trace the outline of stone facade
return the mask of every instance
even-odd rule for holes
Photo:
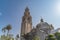
[[[50,34],[52,29],[54,28],[52,27],[46,22],[45,23],[41,17],[41,22],[37,24],[36,28],[37,32],[36,30],[37,35],[40,37],[40,40],[45,40],[46,37]]]
[[[21,30],[21,40],[31,40],[35,37],[33,36],[38,36],[39,38],[39,40],[45,40],[46,36],[51,33],[51,30],[53,30],[53,26],[51,25],[46,22],[44,22],[44,21],[41,17],[40,24],[39,22],[36,26],[36,28],[32,28],[32,18],[29,11],[29,10],[27,6],[24,13],[24,16],[22,17]]]

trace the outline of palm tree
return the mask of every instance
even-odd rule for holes
[[[3,29],[2,27],[2,30],[4,33],[5,36],[6,28],[5,26]]]
[[[12,29],[12,28],[10,24],[6,26],[6,30],[8,31],[7,34],[8,35],[10,30]]]

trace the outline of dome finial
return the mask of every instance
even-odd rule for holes
[[[40,21],[43,22],[44,22],[42,16]]]

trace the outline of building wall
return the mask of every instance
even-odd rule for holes
[[[24,14],[22,18],[21,29],[21,40],[25,40],[24,39],[22,36],[27,34],[27,33],[31,32],[32,28],[32,18],[29,11],[28,7],[26,7]]]

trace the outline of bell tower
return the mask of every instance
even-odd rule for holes
[[[32,29],[32,18],[30,14],[29,9],[27,6],[24,13],[24,16],[22,18],[21,29],[21,35],[23,35],[29,33]]]

